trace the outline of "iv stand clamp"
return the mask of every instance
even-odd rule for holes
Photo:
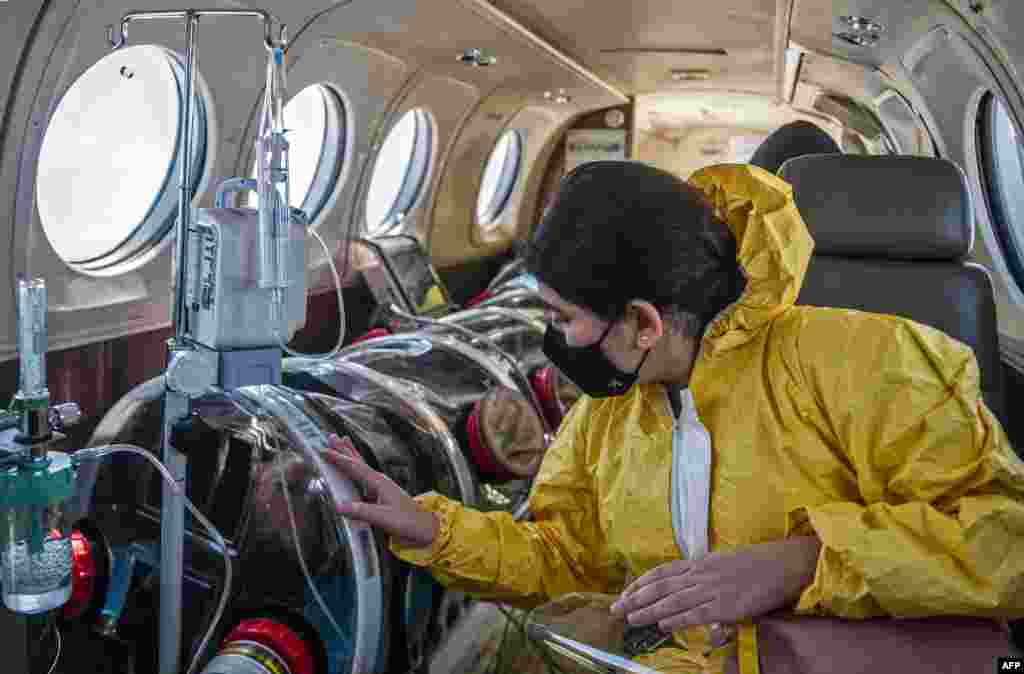
[[[197,30],[200,18],[233,16],[259,18],[264,26],[263,44],[268,51],[287,48],[286,25],[281,22],[277,40],[273,36],[273,17],[265,10],[186,9],[182,10],[128,12],[122,16],[119,27],[108,26],[108,40],[112,48],[119,49],[127,45],[127,26],[133,22],[153,20],[182,20],[185,24],[186,59],[183,122],[184,133],[180,134],[179,156],[181,162],[178,217],[175,230],[176,242],[174,255],[175,277],[172,317],[174,335],[168,343],[168,369],[180,364],[181,358],[196,355],[188,320],[189,293],[186,284],[190,262],[189,237],[193,234],[192,215],[192,130],[194,113]],[[168,377],[162,438],[162,460],[178,485],[178,491],[168,483],[163,484],[161,523],[160,606],[159,639],[159,674],[180,674],[182,589],[187,458],[171,441],[173,428],[190,414],[190,401],[197,393],[189,387],[174,386]]]

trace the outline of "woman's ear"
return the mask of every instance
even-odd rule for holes
[[[664,320],[656,307],[647,301],[635,300],[629,304],[636,316],[636,333],[633,339],[633,347],[645,350],[652,348],[664,334],[666,327]]]

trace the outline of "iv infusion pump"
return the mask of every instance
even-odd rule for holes
[[[205,347],[216,350],[263,348],[289,342],[306,321],[307,261],[305,216],[293,208],[289,231],[287,264],[290,283],[283,291],[283,301],[280,314],[275,314],[273,288],[259,287],[259,236],[258,213],[254,208],[221,208],[198,209],[191,234],[190,268],[187,277],[189,323],[193,339]]]

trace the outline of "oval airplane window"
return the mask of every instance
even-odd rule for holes
[[[520,134],[514,130],[508,130],[501,138],[493,150],[486,166],[480,188],[476,210],[478,226],[485,232],[493,229],[492,225],[505,209],[516,182],[520,169],[522,146]]]
[[[173,231],[178,206],[180,163],[178,143],[184,116],[184,67],[176,55],[160,46],[142,45],[121,49],[96,62],[71,85],[56,108],[44,135],[37,167],[36,202],[43,231],[58,256],[73,269],[89,275],[108,276],[124,273],[150,260]],[[191,176],[195,190],[203,174],[209,135],[205,96],[199,93],[194,107]]]
[[[310,223],[315,223],[317,217],[336,187],[345,157],[345,109],[340,97],[329,85],[315,84],[304,88],[286,104],[283,111],[289,146],[289,199],[292,206],[304,210]],[[250,192],[250,203],[258,208],[258,196]],[[255,161],[250,174],[255,178],[257,173]]]
[[[431,125],[427,112],[419,108],[409,111],[393,126],[378,153],[366,200],[366,223],[368,236],[387,234],[398,227],[417,200],[429,169],[432,140]]]
[[[995,232],[1004,251],[1008,265],[1019,286],[1024,288],[1024,201],[1019,196],[1024,193],[1024,146],[1020,135],[1001,100],[990,93],[982,105],[980,120],[980,155],[985,183],[988,208]]]

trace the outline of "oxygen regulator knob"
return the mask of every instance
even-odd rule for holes
[[[56,405],[51,407],[49,413],[49,424],[52,430],[61,433],[65,431],[68,427],[76,425],[82,419],[82,411],[79,405],[73,402],[69,402]]]

